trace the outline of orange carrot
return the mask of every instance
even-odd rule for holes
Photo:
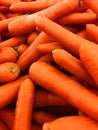
[[[25,42],[26,37],[24,36],[20,36],[22,37],[13,37],[4,41],[3,40],[0,44],[0,47],[14,47],[20,44]]]
[[[58,64],[63,68],[77,77],[88,84],[93,87],[97,87],[96,86],[94,82],[91,77],[85,69],[83,65],[82,65],[80,60],[76,58],[66,51],[62,49],[56,49],[52,51],[53,57],[56,63]]]
[[[16,62],[17,58],[17,52],[11,47],[1,47],[0,50],[0,64],[6,62]]]
[[[73,24],[86,24],[96,20],[97,18],[97,14],[95,13],[91,13],[87,11],[83,12],[82,13],[80,12],[73,12],[67,15],[61,17],[57,20],[59,24],[65,24],[63,25],[70,24],[68,25]]]
[[[98,128],[98,123],[94,120],[86,116],[65,116],[67,117],[62,117],[55,120],[51,122],[47,123],[44,124],[42,129],[45,130],[60,130],[60,129],[64,130],[68,129],[66,130],[97,130]]]
[[[2,32],[1,35],[2,39],[7,39],[12,37],[12,36],[9,31],[4,31],[6,32]]]
[[[42,44],[38,46],[37,45],[37,49],[43,53],[51,53],[52,51],[52,50],[60,48],[64,48],[57,42],[50,42],[52,43],[48,43]]]
[[[32,32],[32,31],[34,28],[33,19],[34,21],[34,16],[37,15],[44,16],[50,19],[54,20],[61,16],[65,14],[69,14],[67,13],[71,12],[76,9],[79,5],[79,0],[73,0],[75,1],[71,0],[63,0],[59,2],[54,5],[51,6],[45,9],[34,14],[28,15],[27,17],[23,17],[13,21],[9,24],[9,28],[8,26],[10,32],[12,33],[10,34],[17,35],[21,35],[26,34]],[[21,25],[21,29],[20,27],[19,25]],[[25,31],[22,30],[26,29],[25,30]]]
[[[41,130],[43,129],[39,126],[34,124],[32,125],[31,126],[31,130]]]
[[[4,121],[9,129],[13,128],[12,127],[14,116],[14,110],[10,109],[5,107],[6,108],[1,108],[0,111],[0,119]]]
[[[0,20],[4,20],[8,18],[4,15],[4,14],[0,12]]]
[[[7,6],[9,7],[14,1],[15,3],[15,0],[10,0],[4,1],[6,0],[0,0],[0,5]]]
[[[17,13],[7,12],[6,14],[5,12],[5,16],[8,18],[11,18],[23,15],[19,13]]]
[[[50,0],[48,1],[40,1],[26,2],[16,2],[12,4],[11,3],[10,10],[16,13],[33,13],[44,9],[55,4],[60,1],[62,0]]]
[[[29,77],[26,75],[24,76],[23,76],[14,81],[10,82],[0,86],[0,108],[1,108],[7,105],[16,99],[19,88],[22,82],[27,78]]]
[[[29,45],[32,44],[39,34],[39,32],[33,32],[29,34],[27,38],[27,42]]]
[[[54,115],[47,112],[37,110],[33,112],[33,118],[32,116],[33,120],[34,121],[38,124],[42,126],[45,122],[47,122],[55,120],[55,119],[58,117]]]
[[[26,52],[26,50],[28,47],[28,45],[24,44],[20,44],[19,46],[15,46],[14,48],[18,53],[20,56],[25,50]]]
[[[55,68],[48,64],[44,62],[38,61],[36,62],[35,62],[30,66],[29,73],[30,77],[37,83],[41,86],[58,95],[64,98],[75,107],[79,109],[94,119],[98,120],[98,115],[97,117],[98,109],[98,97],[89,90],[82,85],[68,77],[67,75],[61,72]],[[96,108],[95,106],[96,103]],[[40,76],[39,74],[40,72]],[[81,97],[80,95],[81,93]],[[41,78],[42,77],[44,78]]]
[[[88,6],[81,0],[82,4],[82,5],[78,7],[75,11],[80,12],[84,12],[87,8],[88,10]]]
[[[17,104],[16,102],[15,115],[14,120],[12,128],[12,130],[29,130],[31,129],[31,125],[32,111],[33,106],[34,90],[34,86],[32,81],[28,78],[29,79],[24,80],[20,87],[18,95]]]
[[[42,61],[49,63],[52,63],[54,61],[51,53],[48,53],[43,55],[37,60]]]
[[[0,122],[0,130],[9,130],[5,124],[1,119]]]
[[[1,5],[0,6],[0,12],[4,13],[9,12],[9,7]]]
[[[85,45],[82,45],[79,50],[80,54],[80,57],[81,61],[88,72],[91,76],[93,80],[94,80],[97,85],[98,88],[98,82],[97,77],[98,73],[97,69],[98,71],[98,62],[97,64],[98,60],[97,62],[96,58],[98,54],[97,51],[98,53],[98,45],[94,44],[92,45],[87,45],[89,46]]]
[[[86,30],[90,37],[97,43],[98,43],[98,33],[97,35],[98,30],[98,26],[97,26],[94,24],[86,24]]]
[[[70,106],[70,104],[64,99],[59,96],[56,95],[48,91],[38,90],[37,90],[35,94],[34,107],[36,108],[50,106]]]

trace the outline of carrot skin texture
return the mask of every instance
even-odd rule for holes
[[[98,111],[98,106],[97,101],[98,103],[98,97],[82,85],[68,77],[68,76],[64,74],[55,68],[48,64],[44,62],[38,61],[32,64],[29,70],[29,74],[32,79],[37,83],[48,90],[55,93],[56,94],[64,98],[75,107],[79,109],[91,117],[97,120],[98,120],[98,116],[97,115]],[[43,78],[40,77],[40,75],[41,75]],[[96,103],[96,108],[95,106]],[[40,74],[39,76],[39,72]],[[81,97],[80,95],[81,93]]]

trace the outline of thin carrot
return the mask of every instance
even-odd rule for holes
[[[52,63],[54,61],[51,53],[48,53],[43,55],[37,60],[42,61],[49,63]]]
[[[0,130],[9,130],[5,124],[1,119],[0,122]]]
[[[35,94],[34,107],[37,108],[49,106],[70,106],[70,104],[64,99],[59,96],[52,93],[48,91],[38,90],[35,92]]]
[[[86,30],[90,37],[97,43],[98,43],[98,33],[97,35],[98,30],[98,26],[94,24],[86,24]]]
[[[88,84],[93,87],[97,87],[91,77],[86,70],[79,59],[75,57],[66,51],[62,49],[56,49],[52,51],[53,57],[53,58],[57,64],[58,64],[66,70],[80,79]]]
[[[82,45],[79,50],[80,54],[80,57],[81,61],[88,72],[91,76],[93,80],[94,80],[98,87],[98,82],[97,78],[98,72],[98,60],[97,62],[96,58],[98,54],[98,45],[94,44],[92,45],[87,45],[89,46],[85,45],[86,46]]]
[[[1,47],[0,50],[0,64],[6,62],[16,62],[17,58],[17,52],[11,47]]]
[[[34,14],[28,15],[28,17],[18,18],[20,19],[15,20],[10,23],[8,29],[9,27],[9,32],[10,30],[11,34],[16,35],[21,35],[30,33],[34,29],[34,25],[33,22],[34,18],[32,18],[36,15],[44,16],[50,19],[54,20],[61,16],[65,14],[69,14],[67,13],[71,12],[76,9],[79,5],[79,0],[73,0],[75,1],[71,0],[63,0],[59,2],[54,5],[47,8]],[[21,29],[20,27],[19,25],[21,25]],[[25,30],[25,31],[22,30],[26,29]]]
[[[98,123],[94,120],[86,116],[65,116],[67,117],[62,117],[55,120],[51,122],[47,123],[44,124],[42,129],[45,130],[60,130],[60,129],[64,130],[68,129],[66,130],[88,130],[86,129],[91,130],[97,130],[98,128]]]
[[[31,129],[31,125],[32,111],[33,106],[34,92],[34,85],[32,81],[28,78],[29,79],[24,80],[20,87],[18,95],[18,98],[16,103],[15,114],[14,120],[12,128],[12,130],[29,130]]]
[[[56,119],[58,117],[54,115],[47,112],[42,111],[38,110],[35,110],[33,113],[33,118],[32,116],[33,120],[34,121],[41,126],[46,122],[52,121]]]
[[[19,37],[13,37],[3,41],[0,43],[0,47],[14,47],[22,43],[26,43],[25,42],[26,37],[25,36],[21,36]]]
[[[68,77],[67,75],[61,72],[55,68],[48,64],[44,62],[38,61],[36,62],[35,62],[30,66],[29,73],[30,77],[37,83],[41,86],[58,95],[64,98],[75,107],[79,109],[94,119],[98,120],[98,115],[97,117],[98,109],[98,97],[89,90],[82,85]],[[96,103],[96,108],[95,106]],[[40,72],[40,76],[39,74]],[[81,97],[80,95],[81,93]],[[42,77],[44,78],[41,78]]]
[[[0,86],[0,108],[1,108],[7,105],[16,99],[19,88],[22,82],[27,78],[29,77],[26,75],[25,75],[21,77],[16,80],[5,84]]]

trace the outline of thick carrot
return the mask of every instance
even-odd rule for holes
[[[33,41],[33,45],[32,43],[25,52],[18,58],[17,63],[22,73],[27,67],[29,67],[30,64],[35,61],[41,56],[42,56],[42,53],[37,50],[36,47],[41,44],[46,42],[50,42],[54,40],[53,39],[45,33],[43,32],[41,32],[34,42]]]
[[[47,122],[55,120],[55,119],[58,117],[54,115],[47,112],[42,111],[38,110],[35,110],[33,113],[33,118],[32,116],[33,120],[33,121],[42,126],[45,122]]]
[[[84,3],[96,13],[98,14],[98,9],[97,4],[98,6],[98,0],[93,0],[95,1],[91,0],[83,0]]]
[[[61,17],[56,21],[60,24],[65,24],[63,25],[69,24],[67,25],[76,24],[85,24],[95,21],[97,18],[97,14],[96,13],[92,13],[87,11],[83,12],[82,13],[80,12],[73,12],[67,15]]]
[[[5,84],[0,86],[0,108],[1,108],[7,105],[16,99],[19,88],[22,82],[27,78],[29,77],[26,75],[24,76],[23,76],[14,81],[10,82],[11,83],[7,83]]]
[[[17,52],[11,47],[1,47],[0,50],[0,64],[6,62],[16,62],[17,58]]]
[[[80,79],[88,84],[93,87],[97,87],[96,86],[90,75],[88,73],[82,64],[81,61],[69,53],[65,50],[61,49],[56,49],[52,51],[53,57],[56,63],[58,64],[66,70]]]
[[[86,24],[86,30],[90,37],[97,43],[98,43],[98,33],[97,35],[98,30],[98,26],[94,24]]]
[[[17,79],[19,77],[20,71],[20,70],[16,63],[12,62],[6,62],[1,64],[0,65],[0,83],[3,83],[10,82]],[[6,78],[5,79],[5,77],[6,77]]]
[[[50,0],[48,1],[40,1],[26,2],[16,2],[12,4],[11,3],[10,10],[16,13],[32,13],[42,10],[55,4],[60,1],[62,0]]]
[[[64,99],[59,96],[52,93],[48,91],[38,90],[35,92],[35,94],[34,107],[37,108],[51,106],[70,106],[70,104]]]
[[[86,116],[65,116],[67,117],[62,117],[55,120],[51,122],[47,123],[44,124],[42,129],[45,130],[60,130],[60,129],[64,130],[68,129],[66,130],[97,130],[98,128],[98,123],[94,120]]]
[[[51,53],[48,53],[43,55],[37,60],[42,61],[49,63],[52,63],[54,61]]]
[[[33,32],[29,34],[27,38],[27,42],[29,45],[32,44],[39,34],[39,32],[35,31],[37,32]]]
[[[26,37],[25,36],[22,36],[18,37],[13,37],[3,41],[0,43],[0,47],[14,47],[20,44],[25,42]]]
[[[36,62],[35,62],[30,66],[29,73],[30,77],[37,83],[41,86],[58,95],[64,98],[75,107],[79,109],[88,115],[97,120],[98,120],[98,115],[97,117],[98,109],[98,97],[89,90],[82,85],[68,77],[67,75],[61,72],[55,68],[48,64],[44,62],[38,61]],[[95,106],[96,103],[96,108]],[[42,77],[44,78],[41,78]]]
[[[9,129],[13,128],[12,127],[14,116],[14,110],[10,109],[5,107],[6,108],[1,108],[0,111],[0,119],[4,121]]]
[[[36,15],[44,16],[50,19],[54,20],[61,16],[65,14],[69,14],[67,13],[71,12],[76,9],[79,5],[79,0],[73,0],[75,1],[71,0],[63,0],[59,2],[52,6],[48,7],[48,8],[38,12],[34,14],[29,15],[29,16],[24,18],[20,18],[11,22],[9,25],[9,32],[10,30],[11,34],[16,35],[21,35],[26,34],[32,32],[33,28],[34,30],[34,26],[33,22],[34,18],[32,18]],[[21,25],[21,29],[20,27],[19,25]],[[25,31],[22,30],[26,29],[25,30]]]
[[[0,122],[0,130],[9,130],[5,124],[1,119]]]
[[[33,106],[34,92],[34,85],[32,81],[28,78],[29,79],[24,80],[20,87],[18,95],[18,99],[17,99],[15,111],[15,115],[13,123],[12,130],[31,130],[31,126],[32,110]]]
[[[22,44],[24,43],[20,44],[19,46],[15,46],[14,48],[18,53],[20,55],[25,51],[27,51],[25,50],[29,47],[28,46],[27,44]]]
[[[98,72],[98,60],[97,62],[96,58],[98,54],[98,45],[94,44],[94,45],[91,46],[91,45],[86,46],[88,45],[82,45],[79,50],[80,54],[80,57],[81,61],[88,72],[91,76],[93,80],[94,80],[98,87],[98,82],[97,78]]]
[[[52,50],[60,48],[64,48],[57,42],[50,42],[52,43],[48,43],[42,44],[38,46],[37,45],[37,49],[43,53],[51,53],[52,51]]]
[[[57,41],[68,51],[74,54],[75,55],[79,56],[79,49],[82,44],[94,44],[94,43],[90,41],[80,37],[64,28],[60,25],[52,21],[45,17],[39,16],[35,16],[34,21],[33,21],[35,25],[43,31],[44,31],[53,38]],[[55,28],[56,29],[51,29],[51,28]]]

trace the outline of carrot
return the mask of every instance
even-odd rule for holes
[[[97,5],[98,5],[98,1],[96,0],[92,1],[94,0],[83,0],[84,3],[96,13],[98,14],[98,10]]]
[[[79,56],[79,49],[82,44],[94,44],[94,43],[90,41],[80,37],[64,28],[60,25],[52,21],[47,18],[40,16],[35,16],[34,21],[32,22],[34,22],[36,26],[49,35],[57,41],[68,51],[74,54],[75,55]],[[56,29],[51,29],[51,28],[55,28]]]
[[[10,10],[16,13],[32,13],[42,10],[55,4],[58,2],[62,1],[60,0],[50,0],[48,1],[40,1],[26,2],[16,2],[12,4],[11,3]]]
[[[62,49],[56,49],[52,51],[53,57],[53,58],[57,64],[58,64],[63,68],[80,79],[88,84],[93,87],[97,87],[96,86],[94,82],[91,77],[85,69],[83,65],[82,65],[80,60],[76,58],[72,55],[66,51]]]
[[[6,31],[1,33],[2,40],[3,39],[7,39],[12,37],[12,36],[8,30]]]
[[[39,90],[38,89],[35,93],[34,107],[35,108],[45,107],[48,106],[70,106],[70,104],[64,99],[59,96],[52,93],[48,91]]]
[[[0,64],[6,62],[16,62],[17,58],[17,52],[11,47],[1,47],[0,50]]]
[[[45,33],[43,32],[41,32],[34,42],[33,41],[33,45],[32,43],[25,52],[18,58],[17,63],[19,67],[21,72],[22,72],[27,68],[28,68],[30,64],[36,60],[41,56],[42,56],[42,53],[37,50],[36,47],[41,44],[46,42],[50,42],[54,40],[53,39]]]
[[[7,105],[16,99],[19,88],[22,82],[27,78],[29,77],[26,75],[24,76],[23,76],[19,78],[14,81],[10,82],[0,86],[0,108],[1,108]]]
[[[38,61],[36,62],[35,62],[30,66],[29,73],[30,77],[37,83],[41,86],[58,95],[64,98],[75,107],[79,109],[94,119],[98,120],[98,115],[97,117],[98,109],[98,97],[89,90],[82,85],[68,77],[67,75],[61,72],[55,68],[48,64],[44,62]],[[96,108],[95,106],[96,103]],[[40,72],[40,76],[39,74]],[[80,95],[81,93],[81,97]],[[41,78],[42,77],[44,78]]]
[[[3,41],[0,43],[0,47],[14,47],[20,44],[25,42],[26,37],[25,36],[22,36],[18,37],[13,37]]]
[[[48,53],[43,55],[37,60],[42,61],[49,63],[52,63],[54,61],[51,53]]]
[[[9,130],[5,124],[1,119],[0,122],[0,130]]]
[[[92,13],[87,11],[83,12],[82,13],[80,12],[73,12],[64,16],[63,16],[59,18],[58,18],[57,22],[60,24],[65,24],[63,25],[69,24],[67,25],[74,24],[86,24],[96,20],[97,18],[97,14],[96,13]]]
[[[26,50],[28,47],[28,45],[24,44],[20,44],[19,46],[15,46],[14,48],[18,53],[20,56],[25,50],[26,52]]]
[[[0,5],[7,6],[8,7],[14,2],[16,1],[14,0],[10,0],[4,1],[6,0],[0,0]]]
[[[63,0],[59,2],[54,5],[51,6],[45,9],[34,14],[28,15],[28,17],[23,17],[13,21],[8,25],[10,27],[8,27],[11,34],[16,35],[22,35],[30,33],[34,28],[33,19],[34,21],[34,16],[38,15],[47,17],[48,18],[54,20],[61,16],[65,14],[69,14],[67,13],[71,12],[76,9],[79,5],[79,0],[73,0],[75,1],[71,0]],[[21,25],[21,29],[20,27],[19,25]],[[25,30],[25,31],[22,30],[26,29]]]
[[[91,76],[93,80],[94,80],[98,87],[98,82],[97,77],[98,73],[97,75],[98,71],[97,73],[98,68],[98,64],[96,59],[98,50],[98,45],[94,44],[95,45],[90,46],[92,45],[85,46],[87,45],[84,46],[83,44],[79,50],[80,54],[80,57],[81,61],[88,72]]]
[[[35,31],[37,32],[33,32],[29,34],[27,38],[27,42],[29,45],[32,44],[39,34],[39,32]]]
[[[1,5],[0,6],[0,12],[4,13],[9,12],[9,7]]]
[[[41,126],[46,122],[52,121],[56,119],[58,117],[54,115],[47,112],[42,111],[38,110],[35,110],[33,113],[33,117],[32,117],[34,122],[35,122]]]
[[[4,121],[9,129],[13,128],[12,127],[14,116],[14,110],[10,109],[6,107],[5,108],[1,108],[0,111],[0,119]]]
[[[19,13],[17,13],[7,12],[6,14],[5,12],[5,16],[8,18],[11,18],[23,15]]]
[[[91,130],[97,130],[98,128],[98,123],[94,120],[86,116],[65,116],[67,117],[62,117],[55,120],[51,122],[47,123],[44,124],[42,129],[45,130],[60,130],[58,129],[66,130],[64,129],[71,130],[76,130],[74,129],[79,130],[88,130],[86,129]]]
[[[98,26],[97,26],[94,24],[86,24],[86,30],[90,37],[97,43],[98,43],[98,36],[97,32],[98,30]]]
[[[8,18],[4,15],[4,14],[0,12],[0,20],[4,20]]]
[[[88,6],[82,1],[82,5],[78,7],[75,11],[80,12],[84,12],[87,8],[88,10]]]
[[[48,43],[42,44],[38,46],[37,45],[37,49],[43,53],[51,53],[52,51],[52,50],[60,48],[64,48],[57,42],[50,42],[52,43]]]
[[[14,120],[12,128],[12,130],[29,130],[31,129],[31,125],[32,111],[33,106],[34,90],[34,85],[32,81],[28,78],[29,79],[24,80],[20,87],[18,95],[18,98],[16,103],[15,114]]]
[[[32,125],[31,126],[31,130],[42,130],[40,126],[34,124]]]

